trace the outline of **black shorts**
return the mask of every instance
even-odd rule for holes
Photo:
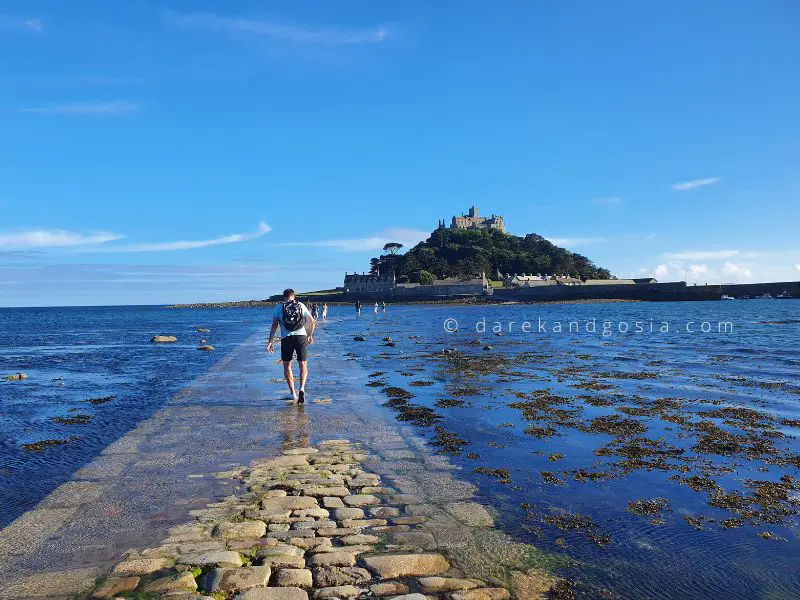
[[[307,360],[307,335],[289,335],[281,339],[281,357],[282,361],[287,362],[291,361],[295,352],[299,363]]]

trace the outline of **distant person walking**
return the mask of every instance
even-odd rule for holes
[[[359,314],[361,313],[361,305],[360,301],[357,300],[355,304],[356,313]]]
[[[328,307],[327,303],[323,303],[322,308],[322,319],[323,321],[327,321]]]
[[[386,310],[386,302],[384,301],[382,301],[382,311],[385,312]]]
[[[305,386],[308,374],[307,363],[307,346],[313,344],[313,334],[316,324],[315,320],[306,306],[297,300],[293,289],[286,289],[283,293],[283,301],[276,305],[271,328],[267,344],[267,352],[274,353],[274,336],[279,325],[282,331],[281,340],[281,359],[283,363],[284,376],[290,391],[292,399],[299,403],[305,403]],[[299,367],[300,377],[300,386],[299,393],[296,392],[291,365],[291,360],[296,355]]]
[[[379,310],[379,306],[378,302],[375,302],[374,309],[375,314],[378,314]]]

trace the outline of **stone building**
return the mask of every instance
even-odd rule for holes
[[[345,293],[358,294],[391,294],[396,282],[394,273],[390,275],[355,273],[351,274],[346,273],[343,286]]]
[[[553,285],[580,285],[583,283],[580,279],[572,277],[566,274],[560,275],[539,274],[533,275],[524,274],[520,275],[516,274],[512,275],[508,274],[503,275],[498,269],[497,277],[503,282],[504,287],[535,287]]]
[[[414,298],[421,299],[428,298],[433,299],[438,298],[477,295],[491,295],[493,291],[486,277],[483,273],[480,278],[470,279],[449,278],[440,280],[434,280],[432,284],[403,283],[395,285],[394,294],[396,298]]]
[[[453,216],[450,225],[450,229],[494,229],[505,233],[504,217],[493,214],[489,217],[485,217],[479,216],[477,207],[472,206],[466,215],[458,216]],[[440,220],[438,225],[441,229],[446,227],[444,220]]]

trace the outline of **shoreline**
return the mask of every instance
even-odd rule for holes
[[[494,305],[498,306],[509,305],[550,304],[600,304],[649,302],[645,300],[627,299],[575,299],[553,300],[518,300],[514,301],[476,297],[470,298],[410,301],[406,300],[398,302],[386,301],[387,306],[443,305]],[[208,303],[195,303],[167,305],[162,308],[168,309],[215,309],[238,308],[273,308],[278,301],[262,300],[247,300],[239,301]],[[334,306],[353,306],[355,301],[326,301],[327,304]],[[318,301],[311,297],[299,297],[300,301]],[[364,307],[361,312],[368,312],[368,300]]]

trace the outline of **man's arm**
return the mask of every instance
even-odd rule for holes
[[[273,339],[276,331],[279,325],[279,321],[277,317],[274,317],[273,320],[269,336],[267,343],[267,351],[271,353],[274,352],[274,346]]]
[[[309,328],[307,332],[307,340],[308,344],[313,344],[313,333],[315,329],[316,325],[316,320],[310,315],[306,318],[309,324]]]
[[[304,312],[305,318],[305,322],[308,327],[307,332],[307,340],[308,344],[313,344],[313,334],[316,325],[316,321],[311,314],[311,313],[305,305],[306,304],[301,303]]]

